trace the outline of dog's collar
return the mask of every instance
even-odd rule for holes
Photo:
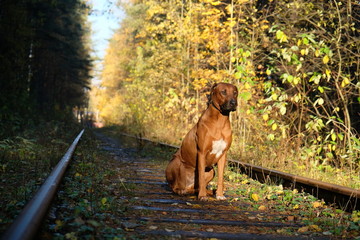
[[[211,105],[217,110],[221,113],[222,112],[221,109],[220,109],[215,105],[213,101],[211,101]]]

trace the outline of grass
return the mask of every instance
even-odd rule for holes
[[[233,126],[233,142],[228,155],[229,158],[238,160],[260,166],[281,171],[330,183],[344,186],[356,189],[360,189],[360,163],[334,165],[335,160],[316,154],[316,149],[320,148],[320,146],[303,147],[299,148],[295,147],[293,142],[287,138],[283,138],[277,141],[271,141],[266,138],[269,131],[268,127],[262,125],[255,121],[261,121],[254,118],[252,123],[248,118],[239,131],[239,126]],[[141,136],[156,141],[165,142],[171,144],[180,145],[183,138],[187,132],[191,129],[192,125],[187,125],[183,123],[171,123],[167,124],[159,122],[149,126],[144,130],[139,130],[146,127],[128,126],[112,126],[111,129],[126,132],[137,135],[141,132]]]
[[[250,205],[252,209],[266,212],[268,216],[279,213],[288,217],[280,220],[287,222],[297,222],[305,225],[295,230],[300,234],[312,234],[316,233],[319,235],[339,238],[347,238],[360,239],[360,211],[353,211],[351,214],[327,205],[322,201],[309,194],[295,190],[284,189],[282,185],[262,184],[236,171],[230,169],[226,172],[225,177],[229,183],[227,193],[232,197],[230,201],[241,201]],[[290,231],[285,229],[283,231]]]
[[[68,147],[80,130],[79,126],[68,123],[50,122],[41,124],[38,128],[29,129],[16,136],[10,138],[4,139],[0,141],[0,204],[0,233],[3,232],[19,213],[25,205],[31,198],[39,187],[44,181],[52,169],[61,158]]]
[[[267,146],[266,148],[258,146],[251,149],[247,152],[243,153],[243,155],[239,154],[240,151],[235,144],[233,144],[229,158],[236,159],[263,167],[280,171],[296,175],[310,178],[330,183],[348,187],[356,189],[360,189],[360,171],[344,166],[340,167],[336,167],[326,163],[321,163],[317,161],[310,159],[305,160],[300,157],[301,153],[294,152],[289,146],[277,147],[273,147]],[[256,155],[253,154],[257,151]]]

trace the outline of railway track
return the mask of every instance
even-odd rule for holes
[[[200,202],[194,197],[190,196],[179,196],[172,194],[165,181],[164,174],[164,169],[167,163],[160,163],[147,158],[139,159],[133,159],[129,156],[119,159],[120,168],[122,172],[119,183],[128,185],[133,190],[126,196],[122,196],[123,200],[129,203],[127,205],[128,212],[122,220],[121,226],[128,231],[128,237],[135,235],[140,238],[149,239],[155,239],[167,237],[170,239],[175,237],[190,238],[223,239],[285,239],[294,237],[284,236],[276,232],[280,230],[283,231],[286,229],[293,230],[300,228],[304,225],[296,222],[283,222],[288,216],[284,214],[270,214],[270,218],[266,211],[257,211],[249,210],[249,204],[239,201],[214,201]],[[115,151],[119,147],[114,144],[104,147],[108,151]],[[297,239],[306,239],[309,237],[296,234]],[[111,142],[111,139],[101,136],[104,142]],[[236,196],[227,195],[228,199]]]
[[[124,136],[117,139],[111,138],[101,133],[97,133],[97,137],[102,141],[101,149],[116,159],[116,169],[118,176],[112,180],[114,185],[121,186],[126,190],[116,194],[115,198],[121,203],[121,214],[111,214],[120,222],[116,229],[121,229],[124,238],[155,239],[172,238],[211,239],[335,239],[339,238],[346,239],[346,235],[335,236],[329,231],[323,230],[315,224],[305,224],[307,218],[318,218],[326,208],[318,207],[308,216],[299,218],[296,214],[301,211],[294,207],[293,213],[288,210],[279,210],[279,207],[267,206],[257,199],[255,194],[246,190],[238,191],[245,185],[252,184],[246,179],[236,183],[226,182],[226,195],[229,200],[221,201],[212,200],[205,202],[198,202],[194,196],[179,196],[172,194],[165,181],[164,170],[167,162],[145,154],[134,154],[140,152],[145,148],[151,149],[155,145],[146,139],[137,139]],[[256,179],[261,180],[272,178],[273,182],[280,182],[284,185],[299,188],[299,183],[305,189],[312,189],[313,194],[315,188],[319,198],[323,198],[321,190],[323,186],[318,183],[307,188],[303,185],[302,180],[292,175],[285,178],[278,172],[260,168],[235,161],[231,161],[230,166],[241,170]],[[4,235],[2,239],[31,239],[37,231],[39,224],[25,226],[20,220],[16,220],[9,230]],[[346,206],[358,207],[359,191],[351,190],[349,200],[341,199],[347,202]],[[286,194],[279,191],[271,196],[283,200],[285,205]],[[164,144],[160,144],[164,148],[175,147]],[[305,198],[311,199],[308,195],[301,195]],[[30,204],[26,209],[34,209]],[[331,192],[331,187],[326,190]],[[344,191],[340,194],[347,195]],[[338,192],[332,192],[337,196]],[[341,198],[336,196],[335,200]],[[37,216],[42,219],[44,216]],[[29,228],[34,228],[30,232]],[[267,188],[264,184],[263,188]]]
[[[275,170],[262,167],[232,159],[228,159],[228,166],[229,166],[236,171],[239,171],[249,176],[249,177],[262,183],[270,182],[274,184],[282,184],[285,188],[297,189],[308,193],[320,199],[322,199],[329,204],[335,204],[346,211],[360,210],[360,190],[358,190],[342,186],[328,183],[304,177],[298,176]],[[159,144],[166,147],[177,149],[178,146],[168,144],[160,142]],[[142,141],[153,142],[150,140],[145,138],[141,138]],[[134,137],[130,135],[125,134],[125,136]]]

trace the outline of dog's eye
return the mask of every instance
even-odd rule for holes
[[[234,91],[234,96],[237,96],[238,92],[236,91]]]
[[[225,96],[227,95],[227,94],[226,90],[224,90],[220,92],[222,93],[221,94]]]

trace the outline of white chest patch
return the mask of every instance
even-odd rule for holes
[[[211,150],[210,154],[215,154],[217,158],[221,156],[223,152],[226,147],[227,143],[222,139],[215,141],[212,142],[212,152]]]

